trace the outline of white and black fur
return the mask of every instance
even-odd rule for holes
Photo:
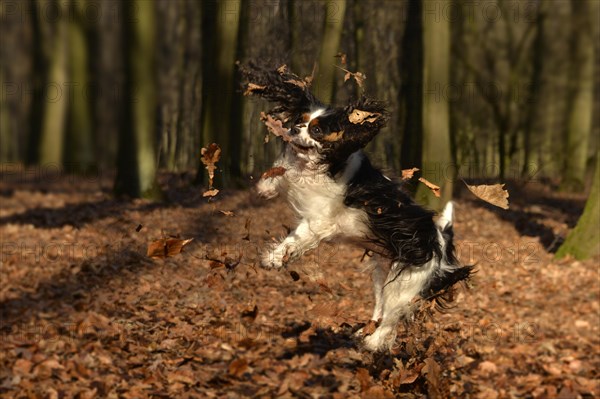
[[[275,165],[285,168],[285,175],[263,178],[257,183],[258,194],[269,199],[284,193],[299,219],[299,224],[284,240],[263,253],[261,265],[268,268],[281,268],[317,246],[324,240],[348,238],[363,245],[375,254],[370,260],[373,264],[372,274],[375,298],[375,307],[372,317],[379,324],[374,333],[364,338],[365,347],[371,351],[389,350],[394,344],[398,321],[410,319],[414,311],[414,298],[432,299],[449,290],[456,282],[467,279],[473,270],[471,266],[460,266],[454,254],[452,226],[453,204],[448,202],[442,215],[435,221],[435,213],[416,204],[403,190],[401,184],[392,181],[372,166],[362,149],[378,132],[389,116],[382,103],[362,98],[344,108],[336,108],[324,105],[310,93],[309,88],[300,86],[301,79],[283,68],[272,70],[253,64],[240,68],[246,80],[254,84],[252,92],[278,104],[269,114],[283,121],[289,129],[289,142]],[[361,123],[352,123],[348,117],[356,109],[372,115]]]

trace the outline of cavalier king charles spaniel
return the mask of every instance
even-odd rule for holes
[[[438,300],[458,282],[470,278],[472,266],[461,266],[456,258],[452,230],[453,207],[450,201],[439,216],[415,203],[403,188],[401,183],[393,181],[372,165],[363,150],[385,124],[389,115],[383,103],[362,97],[342,108],[324,104],[310,92],[309,83],[282,66],[276,69],[254,63],[239,66],[245,82],[246,93],[254,94],[277,105],[266,115],[279,122],[286,148],[273,165],[280,173],[265,173],[257,185],[258,193],[269,200],[283,193],[299,219],[298,225],[286,238],[263,253],[261,261],[263,267],[279,269],[299,258],[307,251],[316,248],[322,240],[349,239],[361,245],[371,253],[375,305],[372,317],[378,327],[373,333],[364,337],[364,346],[370,351],[383,351],[391,349],[395,341],[397,326],[400,320],[409,320],[415,312],[415,299]]]

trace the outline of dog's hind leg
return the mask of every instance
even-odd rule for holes
[[[389,272],[389,266],[382,264],[382,260],[373,257],[370,261],[370,266],[372,269],[371,274],[373,285],[373,290],[375,302],[373,313],[371,319],[377,322],[383,317],[383,289],[385,282],[387,276]]]
[[[394,263],[389,273],[383,286],[381,302],[382,306],[382,319],[380,325],[373,334],[366,337],[364,341],[366,348],[372,351],[389,350],[393,346],[396,335],[397,325],[401,318],[409,318],[413,311],[412,302],[413,298],[421,293],[431,277],[437,264],[436,260],[432,260],[425,265],[403,269],[400,264]]]

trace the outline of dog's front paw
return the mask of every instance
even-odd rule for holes
[[[262,178],[257,184],[256,186],[258,194],[263,198],[268,200],[274,198],[279,194],[278,187],[278,183],[276,178]]]
[[[365,337],[363,341],[365,349],[366,349],[372,352],[380,352],[389,351],[392,347],[395,341],[396,335],[390,328],[382,327],[381,326],[376,329],[374,333]]]
[[[269,269],[279,269],[286,265],[289,260],[288,245],[284,245],[283,243],[272,247],[263,252],[261,259],[261,267]]]

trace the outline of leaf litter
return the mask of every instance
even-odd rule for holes
[[[294,223],[294,215],[282,201],[247,205],[252,194],[241,191],[220,199],[220,208],[234,210],[237,217],[224,217],[210,205],[150,207],[143,201],[117,202],[120,213],[103,214],[96,208],[73,212],[71,204],[93,202],[102,194],[95,185],[65,183],[63,189],[36,194],[21,188],[3,199],[5,220],[27,214],[28,210],[46,207],[46,225],[34,225],[22,218],[0,225],[3,240],[31,248],[43,243],[56,245],[56,236],[72,246],[48,260],[51,254],[3,250],[1,273],[0,397],[244,397],[442,397],[530,397],[535,398],[598,397],[599,341],[597,261],[554,260],[535,237],[520,234],[502,209],[495,212],[466,195],[457,197],[455,230],[458,253],[463,262],[479,265],[471,290],[458,290],[455,307],[446,313],[419,314],[411,324],[399,327],[396,344],[389,356],[363,352],[354,332],[368,323],[373,303],[370,280],[360,260],[364,250],[344,243],[311,252],[293,264],[294,270],[304,270],[319,262],[320,276],[305,278],[294,271],[263,270],[257,266],[259,250],[270,241],[272,232]],[[148,236],[162,236],[164,231],[195,238],[196,245],[186,245],[184,251],[156,260],[146,257]],[[513,196],[512,209],[525,213],[542,189],[532,186],[523,194]],[[541,208],[538,223],[557,223],[571,207]],[[564,200],[556,194],[545,193],[549,204]],[[165,241],[161,241],[156,254],[164,255]],[[79,218],[85,220],[75,228],[70,224]],[[144,224],[140,233],[131,227]],[[81,248],[97,248],[94,254]],[[60,220],[63,210],[69,217]]]

